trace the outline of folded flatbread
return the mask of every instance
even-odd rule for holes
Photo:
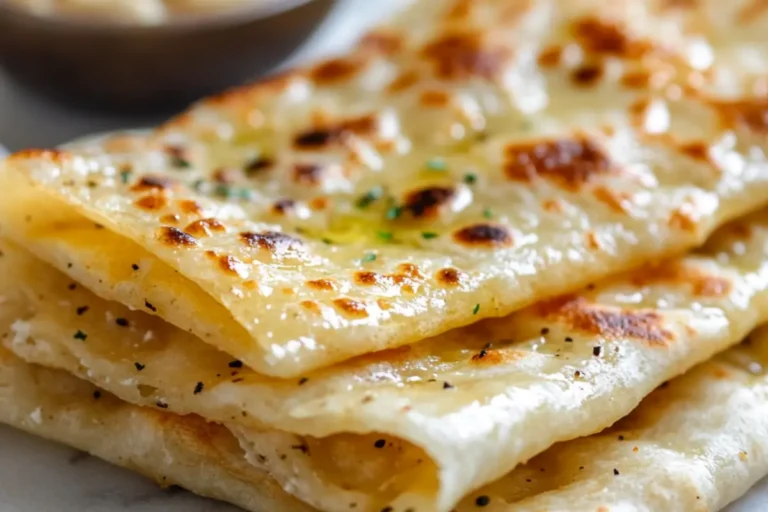
[[[768,338],[768,332],[763,328],[739,346],[654,391],[628,418],[601,434],[557,445],[489,486],[475,492],[456,507],[456,512],[516,512],[533,511],[608,512],[676,510],[716,510],[736,499],[768,471]],[[26,364],[0,348],[0,421],[44,437],[68,444],[114,463],[144,473],[164,485],[178,484],[199,494],[225,500],[255,512],[299,512],[311,510],[281,490],[266,472],[246,463],[237,442],[225,428],[205,422],[195,415],[183,416],[129,405],[66,373]]]
[[[109,138],[59,151],[26,151],[8,158],[0,172],[0,187],[15,191],[0,202],[0,224],[8,236],[105,298],[155,314],[228,353],[263,374],[291,378],[354,356],[405,345],[487,317],[500,316],[600,278],[698,245],[717,225],[767,203],[765,56],[759,49],[768,18],[762,9],[747,15],[751,0],[736,1],[714,12],[715,0],[671,8],[667,2],[423,0],[388,26],[373,32],[352,54],[208,100],[149,134]]]
[[[467,493],[495,479],[559,441],[595,433],[629,413],[653,388],[742,339],[751,329],[768,318],[768,213],[763,212],[721,228],[700,253],[593,285],[576,294],[545,301],[503,319],[489,320],[401,348],[362,357],[288,381],[266,377],[244,367],[241,362],[156,317],[100,298],[15,245],[6,243],[0,261],[0,292],[15,321],[5,346],[28,361],[66,370],[134,403],[182,414],[194,413],[227,426],[238,438],[253,464],[267,469],[289,492],[323,510],[347,510],[352,502],[358,510],[448,510]]]
[[[130,405],[97,388],[66,373],[27,364],[0,348],[0,421],[42,437],[63,443],[115,464],[143,474],[165,487],[179,485],[200,495],[226,501],[255,512],[307,512],[314,510],[286,493],[266,472],[246,462],[235,438],[223,427],[209,423],[196,416],[182,416]]]

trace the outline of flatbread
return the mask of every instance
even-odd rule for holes
[[[740,346],[709,361],[651,394],[630,416],[602,434],[557,445],[501,479],[465,498],[455,512],[596,511],[717,510],[734,500],[768,472],[768,373],[768,331],[761,329]],[[63,372],[29,365],[0,349],[0,421],[86,451],[104,459],[148,475],[163,485],[178,484],[199,494],[225,500],[255,512],[298,512],[310,510],[280,489],[264,472],[245,463],[236,442],[225,428],[209,424],[192,415],[184,416],[128,405],[103,392],[95,400],[97,389]]]
[[[505,318],[489,320],[399,349],[361,357],[328,369],[285,380],[263,377],[208,345],[153,316],[104,301],[49,266],[8,243],[0,263],[0,294],[6,298],[4,306],[18,308],[13,336],[6,339],[6,346],[28,361],[67,370],[106,389],[124,400],[181,414],[194,413],[225,424],[239,437],[252,462],[266,468],[290,492],[324,510],[347,510],[352,502],[358,510],[405,509],[448,510],[466,493],[496,479],[557,442],[595,433],[629,413],[655,387],[737,342],[766,317],[765,302],[768,297],[768,211],[723,227],[700,253],[590,286],[578,293],[543,302]]]
[[[742,345],[718,356],[656,390],[632,414],[601,434],[558,445],[491,485],[470,496],[456,509],[460,512],[477,512],[478,499],[487,497],[490,504],[483,511],[539,512],[543,511],[600,512],[649,511],[716,511],[737,499],[768,473],[768,417],[765,413],[768,402],[768,330],[761,328],[751,335]]]
[[[255,512],[311,512],[311,508],[284,492],[266,472],[247,463],[236,441],[224,427],[208,423],[196,416],[182,416],[130,405],[97,388],[66,373],[26,364],[0,347],[0,421],[36,435],[74,447],[117,465],[136,471],[154,480],[163,487],[178,485],[200,495],[226,501]]]
[[[207,100],[148,135],[113,137],[59,151],[25,151],[9,158],[0,172],[0,187],[15,191],[0,204],[0,221],[7,235],[105,298],[154,313],[268,375],[291,378],[354,356],[404,345],[488,317],[500,316],[592,281],[699,245],[716,226],[765,204],[767,195],[765,64],[759,36],[768,25],[764,11],[743,18],[748,0],[739,1],[713,18],[714,0],[696,3],[694,10],[662,9],[657,2],[423,0],[389,26],[376,30],[349,55]]]

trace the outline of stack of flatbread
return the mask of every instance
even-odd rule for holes
[[[768,471],[768,327],[768,243],[768,195],[768,5],[760,0],[418,0],[366,36],[352,53],[202,101],[156,130],[83,140],[60,149],[23,151],[6,159],[0,171],[0,333],[0,421],[79,448],[153,478],[256,511],[390,512],[715,510],[736,499]]]

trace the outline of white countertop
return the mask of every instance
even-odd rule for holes
[[[163,491],[144,478],[73,450],[34,438],[0,425],[0,512],[234,512],[232,507],[193,496],[183,491]],[[0,142],[12,150],[28,147],[50,147],[86,134],[121,128],[151,126],[161,119],[99,116],[80,111],[66,109],[37,98],[14,86],[0,73]],[[342,0],[326,23],[290,61],[295,62],[339,51],[352,42],[368,23],[379,18],[387,9],[387,0]],[[743,500],[729,508],[728,512],[768,512],[768,478]]]

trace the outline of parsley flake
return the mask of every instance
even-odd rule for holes
[[[447,170],[447,164],[443,159],[439,158],[432,158],[427,161],[426,166],[430,171],[442,172]]]
[[[364,256],[361,260],[363,263],[372,262],[376,260],[377,259],[377,255],[373,253],[368,253],[364,255]]]
[[[377,237],[383,241],[390,242],[393,238],[393,234],[392,232],[384,231],[377,231],[376,233]]]
[[[79,340],[84,341],[87,339],[87,334],[80,330],[79,330],[75,333],[74,338]]]
[[[463,178],[463,182],[469,185],[474,185],[477,181],[477,175],[473,173],[466,173]]]
[[[357,207],[362,209],[367,207],[377,200],[384,196],[384,192],[383,188],[379,186],[371,189],[358,199],[357,204],[356,202]]]
[[[131,172],[130,170],[123,170],[119,172],[120,178],[122,184],[126,184],[128,183],[130,178]]]
[[[475,305],[472,312],[474,314],[472,315],[477,315],[480,309],[480,305],[479,303]]]
[[[428,240],[436,238],[439,236],[438,233],[432,232],[422,232],[421,235],[423,239]]]
[[[387,210],[386,214],[386,218],[389,220],[394,220],[398,218],[402,215],[403,211],[403,207],[401,206],[392,206]]]
[[[491,219],[493,216],[493,214],[490,208],[485,208],[482,213],[483,217],[487,219]]]

